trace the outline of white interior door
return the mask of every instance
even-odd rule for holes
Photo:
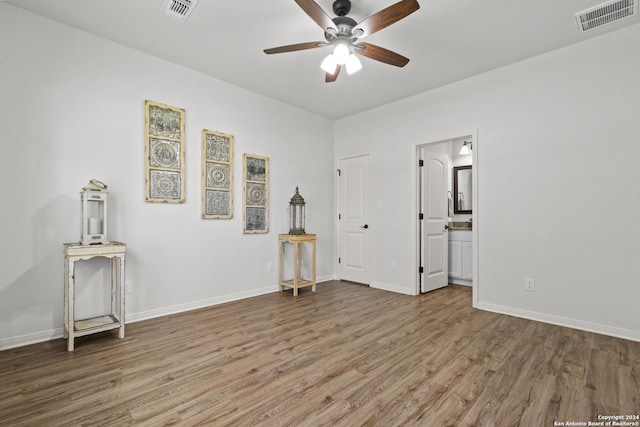
[[[449,144],[436,144],[420,148],[420,158],[423,162],[420,168],[420,212],[422,216],[420,223],[420,241],[421,263],[420,276],[421,291],[426,292],[447,286],[448,282],[448,200],[447,196],[448,184]]]
[[[370,159],[368,155],[339,160],[339,167],[340,172],[339,181],[339,255],[338,274],[340,279],[366,284],[370,284]]]

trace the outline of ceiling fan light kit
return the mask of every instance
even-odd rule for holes
[[[347,60],[346,65],[346,70],[348,74],[352,74],[358,71],[362,68],[362,65],[360,61],[355,54],[350,54]]]
[[[330,74],[334,74],[336,71],[338,64],[334,55],[333,54],[329,54],[321,63],[321,67],[326,73]]]
[[[346,64],[347,61],[350,54],[350,51],[346,44],[342,43],[337,43],[334,50],[332,54],[335,57],[337,64],[342,65]]]
[[[347,16],[351,9],[351,0],[335,0],[333,4],[333,11],[337,16],[332,18],[313,0],[295,0],[305,13],[310,17],[323,29],[326,41],[309,42],[277,47],[263,50],[267,54],[282,53],[328,46],[333,46],[333,51],[321,62],[321,67],[326,73],[325,82],[334,82],[344,65],[349,75],[362,69],[362,64],[356,55],[364,56],[374,60],[399,67],[403,67],[409,62],[408,58],[387,49],[367,43],[355,44],[357,40],[372,34],[400,20],[419,9],[419,5],[416,0],[402,0],[378,12],[359,23]]]

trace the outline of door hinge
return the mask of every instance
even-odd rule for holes
[[[421,266],[419,268],[419,273],[424,273],[424,268],[425,267]]]
[[[338,219],[341,220],[341,214],[338,214]]]
[[[341,263],[341,259],[340,256],[338,259],[338,263]]]
[[[337,169],[338,176],[341,176],[341,170],[339,169]]]
[[[424,165],[424,160],[420,159],[422,160],[419,160],[419,167],[423,167]]]
[[[423,220],[424,219],[424,215],[423,213],[419,213],[419,220]]]

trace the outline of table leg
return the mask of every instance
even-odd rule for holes
[[[117,297],[118,291],[118,269],[117,271],[118,263],[118,257],[116,256],[111,258],[111,314],[119,319],[120,317],[118,311]]]
[[[64,267],[64,319],[63,332],[63,336],[66,340],[68,338],[69,320],[68,306],[69,302],[69,273],[68,275],[69,269],[69,263],[67,258],[65,258]]]
[[[65,313],[65,317],[67,322],[67,347],[68,351],[73,351],[74,347],[75,317],[74,312],[75,292],[75,264],[74,260],[69,260],[66,262],[67,266],[67,274],[66,278],[67,284],[66,288],[67,292],[66,298],[67,300],[67,305]]]
[[[114,257],[113,262],[113,268],[112,277],[117,277],[116,274],[119,274],[119,280],[116,280],[117,284],[113,284],[119,286],[119,292],[120,296],[119,303],[119,314],[120,324],[118,336],[122,340],[125,336],[125,256],[124,254],[120,257]],[[119,272],[117,269],[119,263]],[[114,303],[115,305],[115,298]]]
[[[294,247],[294,286],[293,295],[296,296],[298,295],[298,282],[300,278],[300,262],[299,257],[300,253],[299,248],[299,242],[295,241],[293,245]]]
[[[316,242],[314,239],[312,242],[312,275],[311,279],[313,284],[312,287],[312,291],[315,292],[316,290]]]
[[[279,287],[280,291],[284,291],[285,287],[283,284],[284,278],[284,249],[285,243],[284,241],[280,241],[279,246]]]

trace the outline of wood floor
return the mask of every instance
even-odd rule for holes
[[[76,339],[76,351],[68,354],[64,339],[0,352],[0,426],[76,426],[176,425],[357,426],[553,426],[555,422],[598,421],[598,415],[640,415],[640,343],[629,341],[471,309],[471,289],[454,285],[416,298],[343,282],[319,283],[316,294],[305,288],[294,298],[290,290],[167,317],[127,325],[125,340],[120,340],[111,332]]]

